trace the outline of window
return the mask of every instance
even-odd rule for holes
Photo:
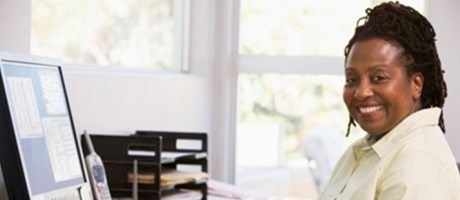
[[[235,167],[235,185],[280,197],[317,198],[327,184],[333,168],[346,147],[365,134],[361,129],[352,127],[350,136],[346,139],[345,135],[349,116],[342,99],[342,90],[345,81],[343,75],[343,49],[352,35],[358,19],[365,15],[365,9],[383,2],[378,0],[331,0],[323,1],[269,0],[262,2],[254,0],[240,0],[240,11],[239,38],[237,62],[237,119]],[[424,13],[425,1],[420,0],[400,1]]]
[[[186,14],[186,1],[176,0],[172,1],[168,0],[138,0],[134,1],[112,0],[99,0],[95,1],[89,0],[72,1],[52,0],[32,0],[31,53],[36,54],[61,58],[65,62],[74,63],[120,66],[142,68],[167,69],[181,69],[181,65],[183,38]]]
[[[269,0],[262,3],[257,0],[241,0],[240,16],[239,53],[245,55],[261,55],[312,56],[336,56],[341,57],[343,54],[343,48],[353,34],[357,19],[365,15],[365,8],[378,4],[383,0],[368,0],[364,1],[354,0],[333,0],[321,1],[307,0],[303,1],[291,0]],[[421,12],[425,9],[423,0],[412,0],[408,1],[399,1],[410,5]]]
[[[236,140],[237,146],[236,158],[237,166],[236,171],[237,177],[236,181],[237,185],[258,190],[278,196],[316,197],[325,185],[335,164],[347,145],[364,134],[355,128],[350,138],[344,138],[348,117],[346,107],[342,101],[341,96],[343,84],[343,77],[339,75],[312,75],[290,74],[249,74],[241,73],[238,80],[238,89],[239,121]],[[255,148],[254,141],[259,141]]]

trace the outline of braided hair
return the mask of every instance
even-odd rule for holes
[[[345,48],[344,53],[347,60],[351,48],[357,42],[377,38],[381,38],[390,41],[397,42],[403,49],[401,57],[409,60],[406,65],[408,77],[418,72],[422,74],[424,78],[424,83],[421,96],[421,108],[439,107],[442,108],[447,96],[447,90],[443,75],[444,70],[442,70],[435,43],[435,32],[432,26],[428,20],[418,12],[409,6],[405,6],[396,2],[387,2],[379,5],[373,8],[366,9],[367,16],[360,18],[354,34]],[[438,125],[445,134],[445,128],[443,114],[441,113],[438,123]],[[357,126],[350,115],[346,136],[349,135],[351,125]],[[363,26],[358,24],[364,20]]]

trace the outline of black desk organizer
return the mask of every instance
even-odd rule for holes
[[[203,133],[188,133],[149,131],[136,131],[135,135],[127,136],[123,136],[101,135],[89,134],[95,150],[102,160],[104,164],[112,198],[123,198],[132,196],[133,183],[127,181],[127,174],[133,171],[133,161],[137,160],[138,171],[147,171],[151,172],[155,175],[153,184],[138,184],[138,199],[150,199],[159,200],[163,191],[174,189],[191,189],[200,190],[203,196],[202,200],[207,200],[207,183],[191,183],[165,186],[161,186],[160,181],[160,176],[162,167],[172,168],[176,169],[178,164],[185,164],[200,165],[203,172],[207,172],[207,156],[202,158],[198,158],[187,156],[177,158],[173,160],[162,160],[161,155],[162,151],[174,152],[207,153],[207,134]],[[200,140],[202,145],[200,150],[177,149],[176,144],[179,139],[194,140]],[[128,155],[128,150],[134,150],[148,151],[153,154],[149,156]],[[82,141],[84,156],[89,153],[86,146],[86,141],[82,137]]]

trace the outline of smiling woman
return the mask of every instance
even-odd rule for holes
[[[404,50],[401,46],[383,39],[376,38],[363,41],[356,42],[351,49],[347,59],[345,68],[346,80],[343,97],[352,118],[356,120],[363,130],[372,135],[377,140],[382,137],[405,118],[421,108],[421,102],[420,98],[423,85],[423,75],[419,72],[408,76],[406,66],[414,62],[406,58],[401,58]]]
[[[344,87],[343,98],[350,115],[349,128],[357,122],[367,135],[349,147],[337,164],[329,183],[320,199],[460,199],[460,179],[455,160],[443,135],[445,131],[442,110],[447,92],[442,70],[435,44],[435,32],[428,20],[412,8],[398,3],[388,2],[366,10],[367,16],[363,18],[364,23],[356,28],[354,35],[345,49],[345,72],[346,82]]]

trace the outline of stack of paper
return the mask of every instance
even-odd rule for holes
[[[269,195],[253,191],[252,191],[239,187],[226,183],[221,182],[214,180],[208,180],[207,184],[208,190],[208,195],[222,197],[234,199],[243,199],[260,200],[264,200],[270,197]]]
[[[174,169],[164,168],[163,167],[161,174],[160,180],[161,184],[161,186],[172,185],[187,183],[201,183],[206,182],[208,178],[208,174],[204,172],[188,172],[178,171]],[[154,182],[155,175],[152,173],[142,173],[142,172],[137,175],[139,184],[153,184]],[[133,182],[133,175],[132,173],[128,173],[128,182]]]
[[[203,196],[201,192],[199,191],[195,191],[191,190],[179,189],[181,190],[176,190],[166,191],[162,193],[161,200],[198,200],[202,199]]]

